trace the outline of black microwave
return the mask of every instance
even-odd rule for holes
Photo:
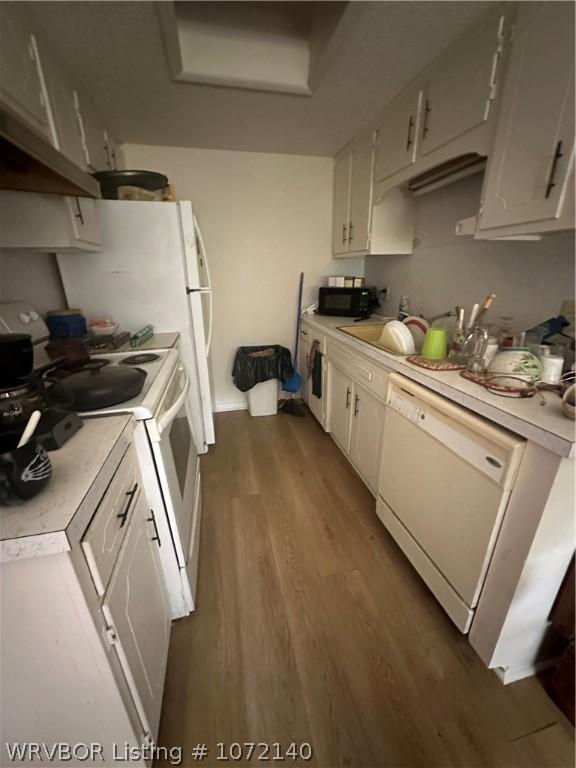
[[[369,287],[355,288],[319,287],[318,314],[335,316],[358,317],[369,317],[375,310],[377,306],[377,288]]]

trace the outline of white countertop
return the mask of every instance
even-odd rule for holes
[[[73,527],[80,537],[89,523],[89,518],[94,509],[90,504],[82,504],[124,431],[131,428],[131,416],[127,414],[102,418],[85,420],[83,427],[58,450],[49,453],[53,471],[49,484],[38,496],[20,505],[12,507],[0,507],[0,562],[70,550],[72,543],[68,529],[77,512],[82,508],[88,519]]]
[[[573,458],[576,454],[576,424],[563,414],[560,396],[552,392],[544,392],[545,405],[540,405],[541,400],[539,396],[524,399],[499,396],[462,377],[458,371],[433,372],[408,362],[405,357],[388,353],[338,330],[338,327],[376,324],[382,321],[375,318],[357,323],[351,318],[314,315],[303,315],[302,319],[322,329],[325,333],[358,352],[444,396],[543,447],[561,456]]]

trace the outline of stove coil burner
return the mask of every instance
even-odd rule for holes
[[[144,364],[150,363],[160,359],[160,355],[153,353],[143,353],[139,354],[136,354],[126,358],[121,361],[123,364],[131,366],[138,366]]]

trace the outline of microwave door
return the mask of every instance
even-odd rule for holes
[[[336,314],[339,312],[346,312],[348,313],[353,310],[352,301],[352,295],[340,295],[332,295],[328,297],[327,302],[329,309]]]

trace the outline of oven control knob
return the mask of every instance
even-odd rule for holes
[[[28,313],[24,312],[20,312],[22,313],[19,313],[18,317],[20,321],[21,322],[26,325],[26,324],[30,323],[31,319],[31,318]]]
[[[39,320],[40,319],[39,315],[36,311],[32,310],[29,313],[29,317],[31,321],[35,322]]]

